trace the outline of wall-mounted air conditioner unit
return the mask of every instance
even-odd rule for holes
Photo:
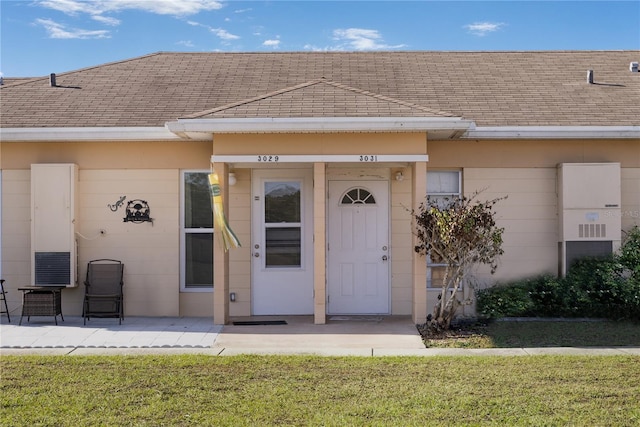
[[[31,164],[31,250],[32,284],[39,286],[77,286],[77,267],[76,224],[78,219],[76,198],[78,175],[78,167],[74,164]]]
[[[579,258],[609,255],[620,247],[621,239],[621,176],[619,163],[566,163],[558,165],[558,185],[559,231],[560,240],[559,245],[559,274],[564,276],[573,262]]]

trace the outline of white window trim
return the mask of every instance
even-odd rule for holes
[[[180,213],[179,217],[180,225],[180,246],[179,250],[180,262],[180,292],[189,293],[212,293],[216,284],[214,284],[210,287],[186,287],[186,236],[187,232],[195,234],[198,233],[214,233],[214,228],[208,229],[199,228],[189,229],[185,227],[185,174],[190,173],[210,173],[210,170],[198,169],[185,169],[180,171]]]

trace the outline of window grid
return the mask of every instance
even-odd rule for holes
[[[213,288],[213,215],[208,178],[209,170],[186,170],[181,172],[180,217],[180,292],[211,292]]]
[[[462,192],[461,184],[462,180],[461,171],[427,171],[427,199],[429,202],[436,201],[440,207],[446,205],[448,201],[452,200],[461,196]],[[445,264],[439,263],[433,263],[427,254],[427,288],[440,288],[443,277]]]
[[[355,189],[348,190],[343,196],[341,200],[341,205],[366,204],[375,204],[376,202],[374,196],[367,190],[363,188],[353,188]]]

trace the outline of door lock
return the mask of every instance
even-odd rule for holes
[[[382,258],[383,261],[387,261],[388,260],[388,256],[387,255],[383,255]]]

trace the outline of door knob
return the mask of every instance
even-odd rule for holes
[[[255,256],[256,258],[260,257],[260,256],[259,252],[255,252],[254,254],[254,258]]]
[[[383,261],[387,261],[388,260],[388,256],[387,255],[383,255],[382,258]]]

